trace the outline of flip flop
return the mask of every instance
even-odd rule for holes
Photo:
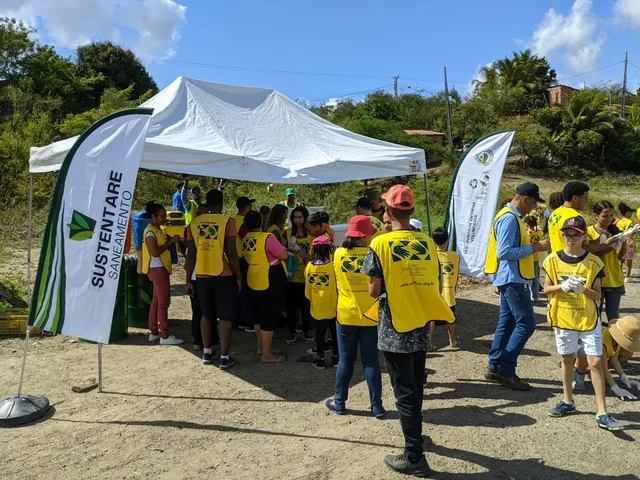
[[[261,363],[266,364],[277,364],[285,362],[286,359],[284,355],[280,355],[276,361],[262,361],[261,359]]]

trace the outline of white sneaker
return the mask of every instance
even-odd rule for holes
[[[184,343],[184,341],[175,337],[174,335],[170,335],[169,337],[160,339],[160,345],[180,345]]]
[[[149,334],[148,342],[155,342],[161,339],[161,336],[159,335]]]

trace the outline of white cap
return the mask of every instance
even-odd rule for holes
[[[410,225],[416,229],[421,231],[423,226],[422,222],[420,220],[413,218],[410,221]]]

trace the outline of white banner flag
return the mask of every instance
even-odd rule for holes
[[[495,132],[480,139],[467,150],[458,165],[450,191],[447,217],[450,240],[449,249],[457,252],[460,256],[460,273],[476,277],[483,276],[490,230],[494,219],[502,176],[508,153],[515,134],[513,130]]]
[[[51,332],[67,334],[102,343],[108,343],[112,321],[133,193],[146,135],[153,109],[137,108],[113,113],[98,121],[82,134],[67,155],[59,172],[45,231],[33,296],[29,324]]]

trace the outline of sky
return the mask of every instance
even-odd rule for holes
[[[325,0],[321,2],[304,2],[289,0],[242,0],[237,2],[212,0],[0,0],[0,15],[18,18],[37,28],[37,40],[56,46],[61,55],[72,56],[75,47],[90,41],[110,40],[132,50],[140,57],[161,89],[180,76],[236,85],[274,88],[303,104],[333,104],[344,98],[359,100],[379,88],[393,92],[393,75],[398,75],[399,93],[434,93],[443,89],[443,66],[447,67],[450,87],[467,94],[480,68],[515,51],[531,48],[533,52],[547,57],[558,75],[558,82],[577,87],[609,81],[622,83],[625,50],[629,52],[629,88],[635,90],[640,83],[640,0],[538,0],[528,1],[498,0],[399,0],[392,2],[380,0]]]

